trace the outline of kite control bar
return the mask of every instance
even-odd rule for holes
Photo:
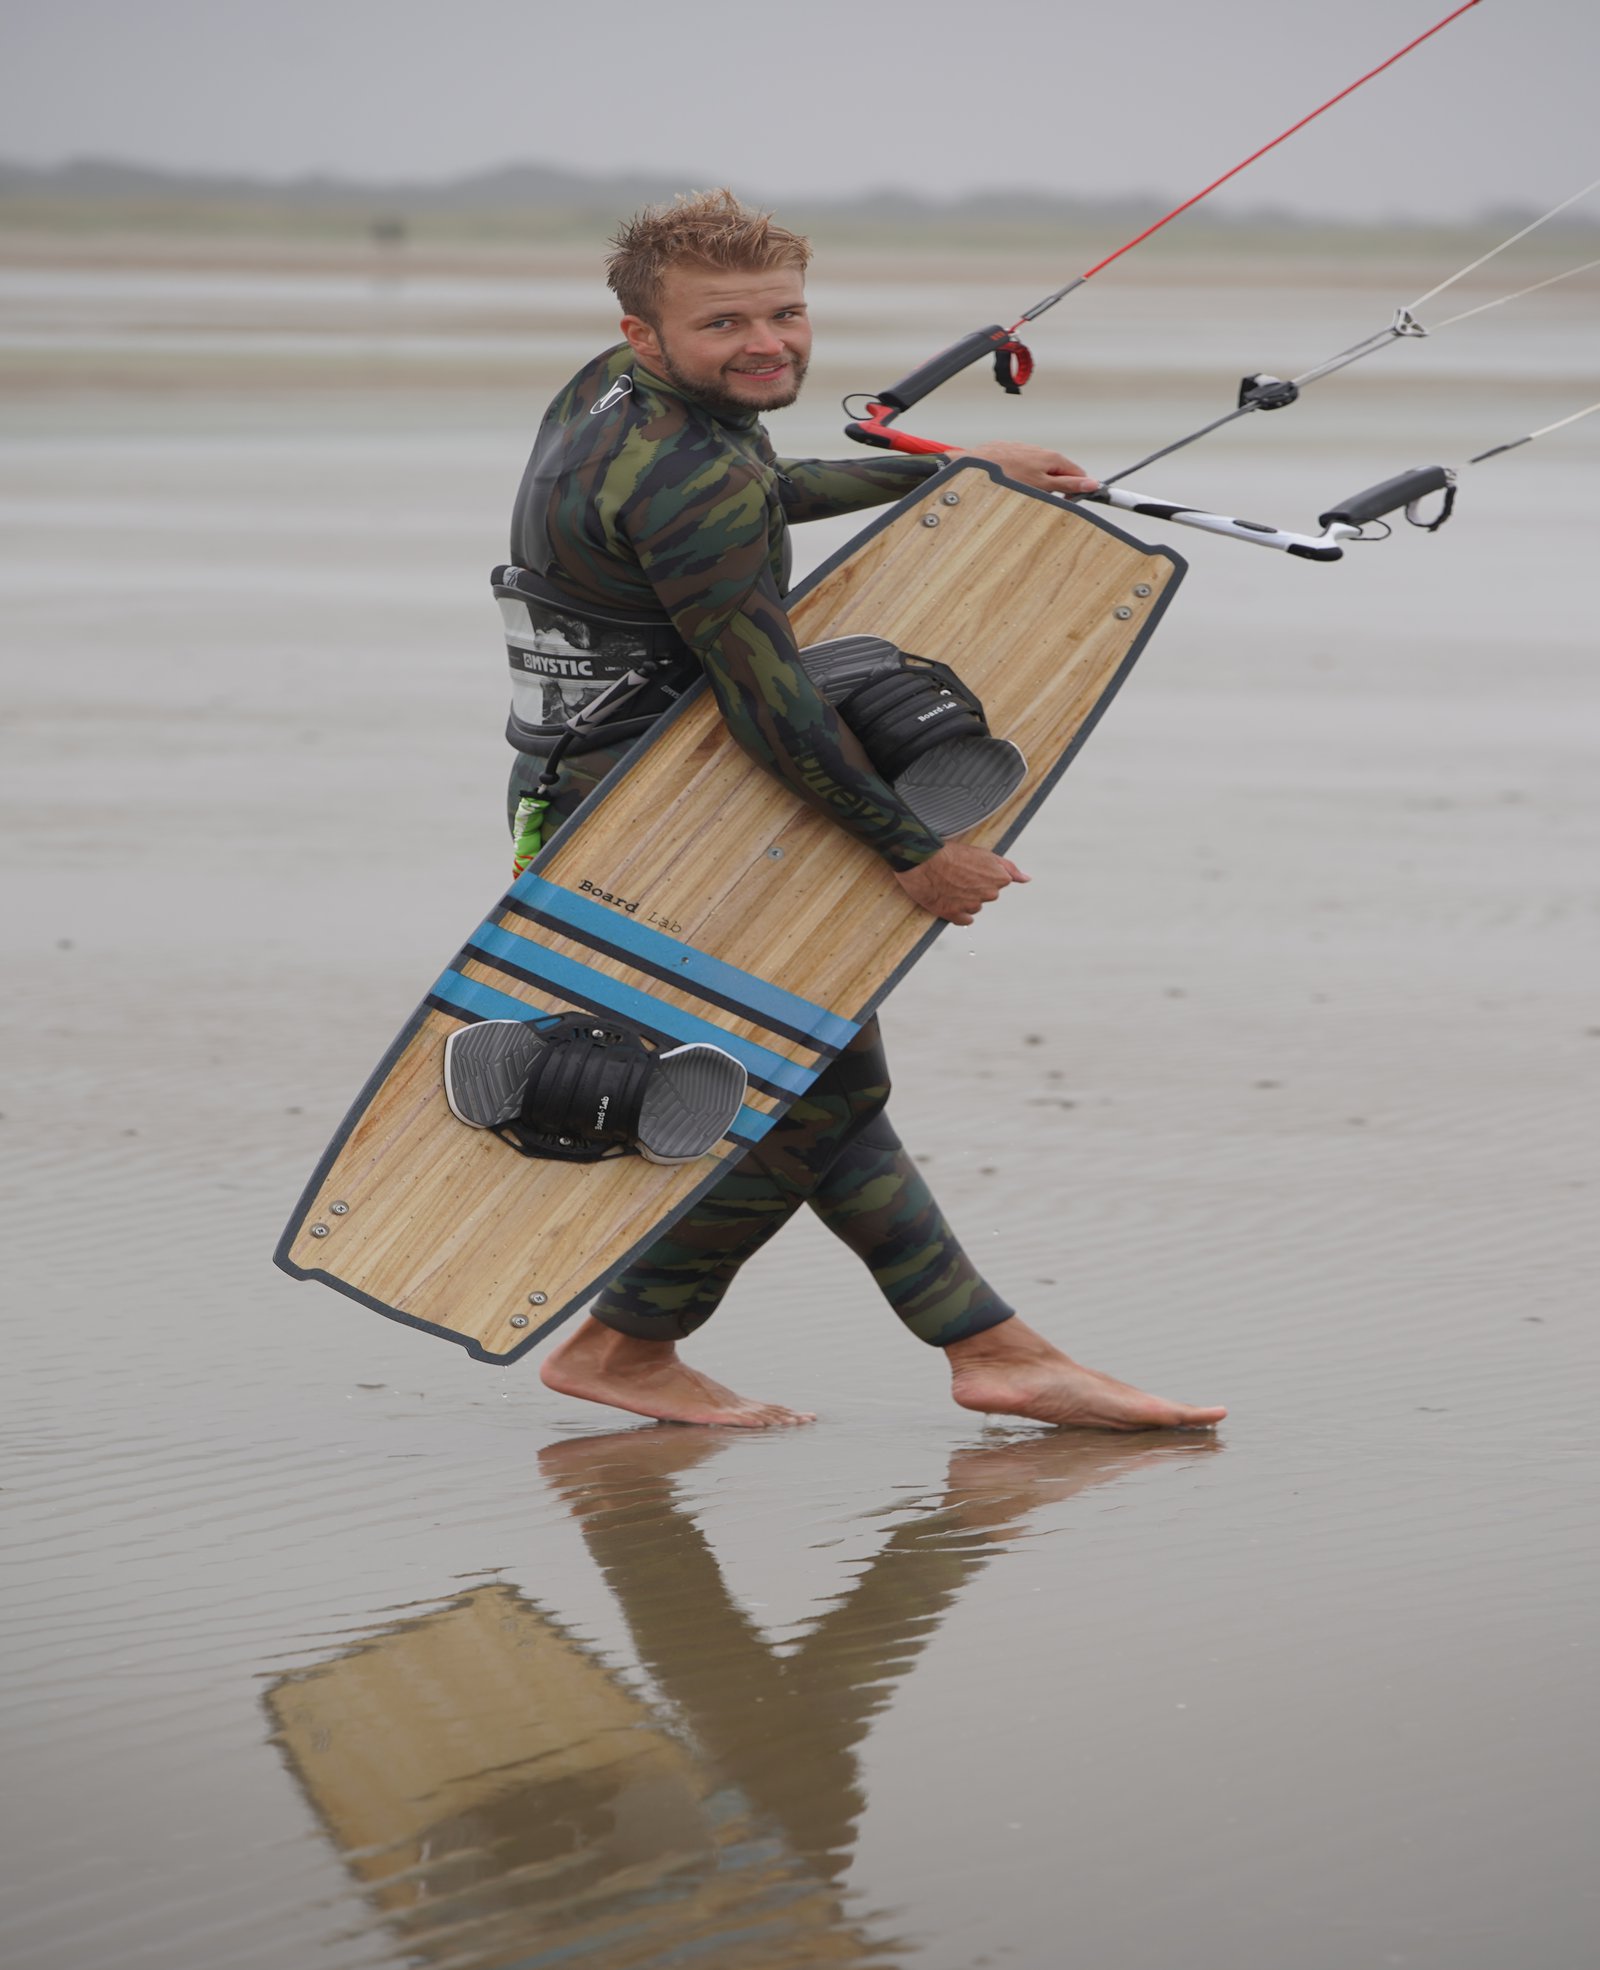
[[[1084,503],[1108,505],[1118,510],[1154,518],[1285,552],[1295,557],[1324,562],[1339,561],[1343,556],[1343,541],[1360,539],[1360,527],[1340,520],[1324,521],[1324,532],[1317,536],[1294,533],[1263,523],[1243,520],[1148,495],[1126,487],[1107,487],[1083,497]]]
[[[1450,516],[1454,504],[1456,479],[1452,468],[1435,466],[1411,470],[1351,496],[1319,516],[1321,535],[1298,534],[1262,523],[1237,519],[1150,496],[1126,487],[1102,486],[1097,492],[1084,496],[1087,501],[1283,551],[1295,557],[1327,562],[1343,558],[1343,543],[1385,538],[1385,534],[1367,535],[1364,530],[1368,524],[1403,507],[1409,522],[1429,532],[1437,531]],[[1431,519],[1422,518],[1421,502],[1439,491],[1445,495],[1440,511]]]

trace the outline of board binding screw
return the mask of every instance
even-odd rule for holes
[[[317,1222],[310,1227],[311,1236],[320,1239],[329,1235],[329,1226]]]
[[[1132,617],[1133,612],[1131,608],[1127,606],[1120,606],[1114,611],[1115,615],[1118,620],[1126,620]]]
[[[529,1303],[537,1306],[545,1304],[547,1300],[547,1295],[542,1292],[533,1292],[528,1295]]]
[[[935,528],[939,526],[941,517],[936,514],[927,514],[922,521],[922,525],[927,528]]]
[[[331,1215],[338,1216],[346,1215],[350,1208],[347,1202],[337,1201],[330,1204],[329,1209]]]
[[[528,1316],[521,1314],[516,1314],[510,1317],[510,1324],[515,1328],[525,1328],[528,1324]]]
[[[954,491],[945,493],[942,497],[942,503],[948,506],[957,506],[960,502],[960,495]]]
[[[1144,583],[1136,584],[1133,591],[1136,596],[1143,598],[1148,597],[1152,592],[1152,588],[1150,584]]]

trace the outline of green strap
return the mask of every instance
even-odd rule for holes
[[[513,823],[513,880],[526,872],[543,845],[543,819],[549,804],[548,799],[525,794],[519,800]]]

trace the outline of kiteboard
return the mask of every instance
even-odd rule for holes
[[[313,1173],[274,1255],[285,1272],[326,1284],[385,1316],[458,1343],[481,1362],[509,1364],[572,1314],[720,1180],[827,1066],[945,927],[911,903],[879,858],[749,759],[734,742],[706,685],[695,685],[611,773],[469,935],[375,1068]],[[1004,852],[1058,780],[1122,684],[1166,609],[1187,565],[1171,549],[1142,544],[1094,511],[1017,486],[989,464],[971,459],[935,476],[883,513],[789,596],[788,611],[801,644],[868,635],[948,665],[983,701],[991,730],[1016,744],[1028,765],[1019,785],[966,839]],[[744,1068],[744,1095],[719,1141],[691,1162],[541,1160],[458,1118],[445,1095],[444,1048],[465,1024],[578,1013],[622,1023],[661,1050],[714,1044]]]
[[[737,1960],[773,1966],[860,1965],[875,1956],[823,1860],[787,1830],[780,1791],[776,1810],[704,1750],[664,1703],[646,1701],[623,1675],[549,1613],[505,1584],[489,1584],[361,1638],[354,1647],[277,1680],[264,1692],[272,1739],[317,1822],[411,1963],[707,1962],[707,1937],[763,1938],[754,1958],[740,1949]],[[678,1625],[667,1666],[705,1690],[695,1630]],[[711,1682],[707,1721],[727,1731],[744,1692]]]

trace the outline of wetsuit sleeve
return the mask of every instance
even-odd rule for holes
[[[913,490],[946,463],[947,459],[923,455],[884,453],[858,459],[838,460],[777,460],[781,497],[786,517],[792,523],[832,517],[895,501]]]
[[[798,662],[796,643],[771,569],[766,496],[755,474],[732,472],[721,462],[713,469],[664,487],[659,472],[623,508],[618,520],[663,608],[701,662],[730,730],[743,749],[806,801],[882,856],[897,871],[927,860],[942,844],[872,768],[858,742],[815,688]]]

